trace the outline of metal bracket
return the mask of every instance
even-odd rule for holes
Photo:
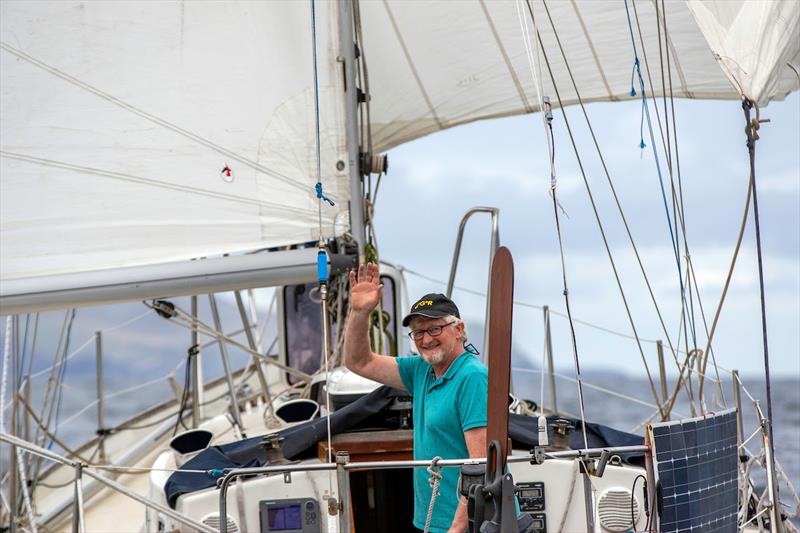
[[[292,480],[291,472],[284,472],[283,476],[285,485],[286,484],[291,484]]]
[[[546,458],[545,455],[545,448],[541,446],[537,446],[531,451],[532,458],[530,463],[532,464],[539,465],[543,464]]]

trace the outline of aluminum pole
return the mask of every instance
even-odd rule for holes
[[[18,403],[18,395],[17,397],[18,385],[17,380],[19,368],[17,345],[16,340],[18,333],[18,328],[17,324],[19,316],[12,316],[11,350],[11,372],[12,408],[11,415],[9,419],[9,433],[15,437],[17,433]],[[9,461],[8,484],[9,498],[8,500],[10,512],[9,532],[13,533],[17,533],[18,489],[18,456],[16,447],[13,445],[9,447]]]
[[[72,519],[72,529],[73,533],[85,533],[85,524],[82,480],[83,466],[81,463],[75,463],[74,468],[75,473],[74,482],[74,507]]]
[[[96,358],[96,366],[97,408],[97,429],[99,453],[99,459],[101,463],[107,462],[105,447],[104,401],[103,357],[102,350],[102,335],[101,331],[95,331]]]
[[[489,258],[489,267],[487,279],[487,288],[484,333],[483,352],[479,359],[485,362],[488,351],[489,323],[488,319],[489,313],[489,303],[491,299],[491,291],[490,282],[492,262],[499,245],[499,209],[491,207],[474,207],[467,211],[460,223],[453,255],[446,293],[447,297],[451,298],[453,293],[456,273],[459,261],[461,246],[467,221],[476,213],[484,212],[491,214],[491,223],[492,227],[490,243]]]
[[[254,351],[258,351],[258,347],[253,334],[250,322],[247,316],[240,290],[234,292],[237,306],[244,330],[245,335],[250,349]],[[270,415],[275,415],[268,383],[266,379],[260,358],[251,353],[252,360],[258,380],[260,384],[267,408]]]
[[[766,470],[767,478],[767,487],[770,509],[769,508],[770,522],[770,533],[782,533],[783,530],[781,522],[780,503],[777,497],[774,456],[772,450],[769,420],[764,416],[760,406],[760,402],[756,399],[755,403],[756,411],[758,415],[763,439],[762,443],[765,455]]]
[[[732,370],[732,382],[733,392],[736,410],[737,432],[738,468],[740,481],[739,486],[739,496],[738,500],[739,506],[741,510],[746,501],[747,488],[746,483],[744,465],[742,458],[745,454],[742,445],[744,437],[744,433],[742,417],[741,388],[741,384],[739,380],[738,370]]]
[[[97,482],[110,488],[115,491],[128,497],[177,521],[203,533],[218,533],[217,531],[202,523],[194,520],[168,507],[155,502],[100,474],[93,472],[91,468],[84,468],[81,473],[93,478]],[[41,447],[20,439],[10,434],[0,433],[0,442],[6,442],[12,446],[16,446],[34,455],[51,460],[60,464],[75,467],[82,463],[70,461],[66,458]],[[43,523],[52,519],[53,515],[49,514],[41,518]],[[172,426],[171,422],[164,426],[168,428]]]
[[[230,410],[235,424],[239,429],[243,436],[245,431],[242,423],[234,384],[230,366],[226,343],[220,338],[218,338],[218,343],[229,392],[230,398]],[[216,301],[214,294],[209,294],[209,301],[216,331],[220,336],[223,331]]]
[[[336,458],[337,472],[337,489],[339,521],[339,530],[342,532],[350,532],[351,530],[349,498],[350,500],[350,484],[349,473],[345,468],[349,461],[349,454],[345,450],[344,452],[337,452]]]
[[[558,416],[557,397],[553,358],[552,337],[549,306],[543,306],[545,337],[545,345],[547,365],[548,378],[551,408],[554,415]],[[543,413],[544,406],[540,406]]]
[[[662,404],[666,403],[668,399],[667,385],[666,376],[664,354],[662,341],[658,340],[656,344],[658,357],[660,380],[661,389],[662,397]]]
[[[193,357],[193,362],[191,378],[192,382],[192,428],[198,428],[202,420],[202,409],[201,402],[203,384],[202,381],[200,368],[201,364],[201,349],[199,345],[197,325],[196,321],[198,318],[198,297],[194,294],[191,298],[191,314],[194,321],[191,331],[191,346],[197,346],[197,352]]]

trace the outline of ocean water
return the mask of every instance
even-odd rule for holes
[[[655,413],[655,408],[646,404],[653,404],[652,393],[647,379],[606,372],[586,372],[584,376],[584,407],[587,420],[607,425],[620,430],[643,434],[642,423]],[[774,420],[773,427],[777,460],[794,486],[800,490],[800,377],[776,377],[772,383],[772,393]],[[66,382],[60,411],[58,436],[69,445],[77,445],[92,437],[97,425],[97,415],[95,406],[86,407],[96,398],[96,385],[93,376],[74,376]],[[107,400],[105,410],[106,426],[112,427],[138,412],[172,396],[173,392],[165,380],[160,380],[144,388],[117,395]],[[760,377],[743,377],[746,392],[742,392],[744,433],[746,438],[755,431],[757,424],[754,407],[747,393],[760,400],[766,414],[765,385]],[[541,401],[541,374],[536,370],[517,368],[512,374],[514,395],[537,402]],[[578,415],[579,407],[576,385],[565,377],[556,377],[557,402],[560,412]],[[722,409],[722,396],[729,406],[733,406],[733,396],[730,380],[722,380],[720,389],[707,382],[705,396],[710,409]],[[147,381],[117,376],[105,380],[105,391],[108,396]],[[674,408],[675,416],[691,417],[691,411],[683,393]],[[761,445],[758,436],[747,443],[748,450],[755,454],[760,451]],[[758,487],[766,484],[763,470],[754,468],[754,479]],[[549,390],[545,389],[545,407],[550,407]],[[791,503],[791,496],[784,489],[783,502]],[[2,453],[2,469],[6,470],[7,453]],[[675,385],[674,380],[669,382],[670,392]],[[33,398],[42,392],[34,390]],[[59,452],[58,446],[53,445],[53,450]],[[75,417],[83,409],[83,413]]]

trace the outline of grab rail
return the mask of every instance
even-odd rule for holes
[[[337,462],[300,465],[284,465],[230,469],[224,470],[224,476],[216,482],[220,490],[219,499],[220,533],[227,533],[227,488],[236,477],[263,474],[321,471],[379,470],[421,467],[428,467],[432,465],[433,460],[401,460],[383,461],[349,462],[346,456],[337,456]],[[556,451],[543,453],[546,459],[585,459],[599,457],[603,454],[647,453],[650,447],[643,445]],[[465,459],[445,459],[436,461],[436,466],[445,467],[458,467],[465,464],[486,464],[486,458],[467,458]],[[535,453],[507,456],[507,463],[530,463],[536,459]],[[349,519],[349,513],[344,513],[339,509],[340,519],[345,521]],[[337,496],[346,505],[346,498],[341,498],[342,488],[337,487]],[[345,476],[337,476],[337,484],[341,483]]]
[[[490,296],[490,281],[492,261],[495,253],[499,247],[499,208],[480,206],[469,209],[463,217],[460,223],[455,246],[446,293],[447,297],[451,299],[454,286],[456,273],[460,254],[461,245],[466,224],[470,217],[477,213],[487,213],[491,214],[492,228],[489,255],[489,267],[487,278],[486,318],[484,328],[483,350],[481,359],[482,361],[488,349],[488,320]]]
[[[19,448],[27,452],[75,469],[74,483],[75,487],[74,509],[73,513],[72,530],[76,533],[84,530],[85,526],[83,516],[83,490],[82,475],[86,475],[98,482],[144,505],[160,512],[179,522],[203,533],[217,533],[217,531],[202,523],[192,519],[170,508],[153,501],[128,489],[124,486],[86,468],[85,464],[78,461],[72,461],[60,455],[9,434],[0,432],[0,441],[8,443],[12,448]],[[15,511],[12,505],[10,520],[15,521]]]

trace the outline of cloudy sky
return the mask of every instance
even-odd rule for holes
[[[516,261],[515,294],[518,300],[563,311],[562,285],[544,136],[539,116],[526,116],[482,122],[432,135],[391,151],[389,173],[382,183],[377,204],[376,227],[383,258],[439,280],[447,280],[459,220],[471,206],[486,205],[500,208],[501,243],[509,247]],[[748,178],[748,161],[743,130],[744,118],[740,102],[677,101],[675,110],[688,239],[704,312],[709,328],[719,301],[741,222]],[[773,373],[800,375],[800,99],[796,93],[784,101],[771,103],[762,113],[772,121],[763,127],[757,149],[757,174],[765,271],[771,366]],[[677,343],[681,308],[678,275],[650,141],[645,128],[646,150],[639,149],[641,106],[635,102],[589,105],[589,115],[673,343]],[[565,210],[561,220],[573,317],[627,334],[632,332],[560,111],[556,111],[554,124],[559,201]],[[666,341],[579,108],[569,108],[567,112],[638,332],[641,338]],[[750,374],[763,372],[757,264],[751,213],[742,248],[715,336],[715,352],[721,365]],[[640,373],[642,357],[634,341],[577,325],[578,354],[583,365]],[[456,284],[475,290],[485,290],[488,264],[489,216],[479,216],[470,221]],[[515,312],[515,354],[539,362],[542,352],[542,313],[537,309],[518,306]],[[557,366],[573,366],[566,320],[553,316]],[[455,295],[464,315],[480,329],[484,310],[482,299],[462,292]],[[429,291],[443,291],[445,286],[408,274],[411,297]],[[695,301],[698,344],[706,344],[699,307]],[[642,344],[652,366],[656,360],[654,343]],[[663,179],[669,180],[661,146]]]

